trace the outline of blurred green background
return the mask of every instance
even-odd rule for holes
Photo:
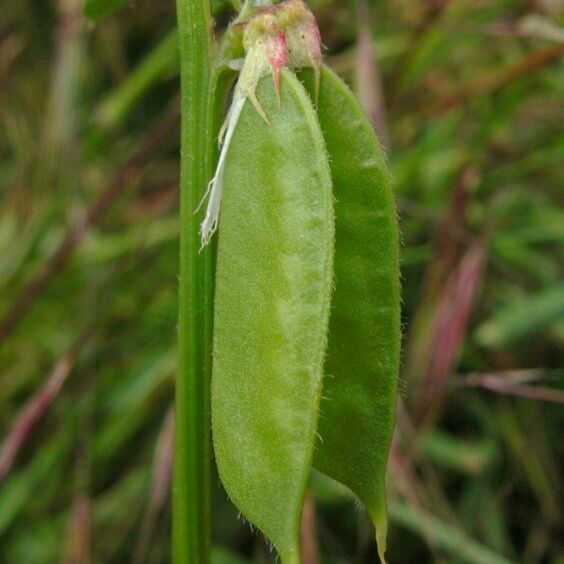
[[[561,0],[402,0],[376,1],[320,0],[309,2],[319,19],[328,62],[358,93],[391,159],[403,237],[404,349],[397,431],[389,465],[389,562],[563,563],[562,507],[564,284],[561,280],[564,232],[561,204],[564,185],[564,6]],[[80,0],[2,0],[0,11],[0,556],[1,564],[170,562],[170,472],[173,384],[176,361],[178,242],[178,53],[173,0],[137,0],[95,24],[82,18]],[[314,474],[302,522],[305,563],[375,562],[375,548],[369,523],[345,491]],[[219,485],[213,491],[214,560],[227,563],[275,561],[267,544],[242,521]],[[219,31],[235,15],[229,1],[212,3]]]

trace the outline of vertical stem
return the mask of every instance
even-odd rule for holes
[[[212,99],[214,87],[212,67],[213,41],[212,21],[209,0],[177,0],[177,8],[181,61],[181,110],[182,114],[181,153],[181,210],[179,305],[179,362],[176,386],[176,419],[173,494],[173,560],[175,564],[205,564],[209,563],[210,541],[210,444],[209,381],[211,368],[212,278],[212,260],[210,247],[199,253],[199,224],[194,212],[212,173],[213,143],[213,116]]]

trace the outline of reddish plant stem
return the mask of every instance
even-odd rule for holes
[[[151,490],[148,504],[138,536],[136,548],[132,560],[133,564],[145,562],[159,514],[162,510],[169,496],[172,477],[174,431],[174,409],[172,405],[167,412],[158,437],[153,460]]]
[[[10,471],[18,454],[37,426],[43,418],[58,395],[76,362],[81,349],[90,336],[92,331],[88,330],[83,333],[73,344],[70,348],[57,362],[42,388],[28,400],[16,418],[0,449],[0,484]]]
[[[358,37],[356,58],[357,84],[360,101],[365,111],[370,118],[381,144],[385,150],[389,151],[389,141],[386,110],[382,81],[379,65],[374,52],[370,19],[370,12],[367,5],[366,0],[357,0]]]
[[[316,508],[314,499],[311,493],[307,493],[305,499],[302,513],[300,534],[301,538],[301,558],[302,564],[319,564],[319,550],[317,538],[316,513]]]
[[[75,497],[73,505],[68,529],[65,549],[61,564],[91,564],[92,560],[92,515],[90,499],[86,494],[82,493]]]
[[[422,385],[417,403],[416,422],[418,426],[427,426],[435,419],[443,399],[448,381],[456,364],[461,347],[465,339],[471,313],[481,284],[486,258],[486,252],[483,242],[477,242],[467,252],[460,262],[459,266],[450,276],[438,305],[431,332],[432,338],[427,365],[422,367],[423,373]]]
[[[464,379],[465,386],[480,388],[501,394],[539,401],[542,401],[551,403],[564,404],[564,392],[556,389],[540,386],[532,386],[517,382],[512,381],[502,375],[486,373],[487,374],[476,374],[470,375]]]

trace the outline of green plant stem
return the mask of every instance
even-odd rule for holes
[[[176,418],[173,493],[173,560],[175,564],[206,564],[210,558],[210,446],[209,383],[211,367],[212,301],[212,259],[210,247],[199,253],[199,221],[194,212],[211,177],[214,151],[213,116],[213,94],[214,90],[212,18],[209,0],[177,0],[178,25],[181,59],[181,109],[182,113],[180,206],[181,224],[180,247],[179,312],[179,362],[176,386]]]

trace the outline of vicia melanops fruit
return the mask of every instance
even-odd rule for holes
[[[291,0],[254,9],[235,24],[243,35],[244,57],[220,139],[221,148],[216,171],[209,184],[207,208],[200,232],[204,246],[218,229],[212,383],[212,431],[218,471],[228,494],[243,515],[270,539],[284,563],[300,562],[299,526],[304,497],[312,467],[347,486],[365,506],[375,525],[380,555],[384,559],[386,531],[385,468],[393,431],[400,344],[400,297],[397,220],[388,165],[370,124],[347,85],[321,63],[321,42],[316,20],[302,0]]]

